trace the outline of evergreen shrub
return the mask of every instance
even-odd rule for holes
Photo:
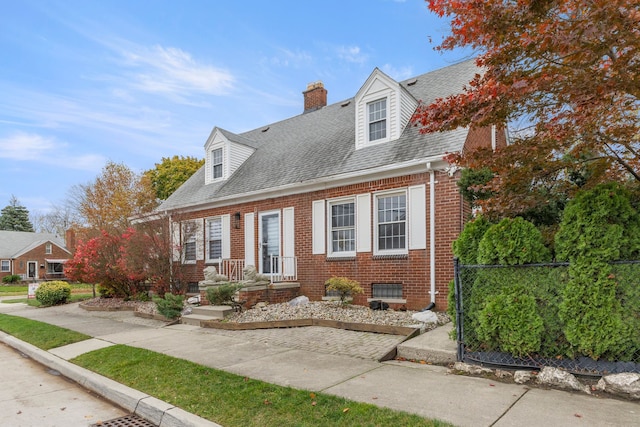
[[[153,298],[159,312],[165,317],[169,319],[174,319],[180,316],[184,306],[184,295],[176,295],[169,293],[165,293],[164,298],[156,297]]]
[[[230,283],[225,283],[215,286],[211,286],[206,289],[206,293],[208,301],[213,305],[229,305],[234,303],[233,297],[238,290],[242,288],[242,285]]]

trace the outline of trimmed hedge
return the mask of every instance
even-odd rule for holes
[[[67,282],[61,281],[48,281],[50,282],[45,282],[39,285],[35,292],[35,299],[43,306],[52,306],[66,303],[71,295],[71,287]]]

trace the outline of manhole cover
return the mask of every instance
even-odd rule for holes
[[[134,414],[129,415],[110,420],[104,421],[92,425],[89,427],[157,427],[156,425]]]

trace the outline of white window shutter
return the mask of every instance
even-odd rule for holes
[[[255,242],[254,213],[246,213],[244,219],[244,241],[245,263],[245,267],[250,265],[254,266],[256,265],[255,250]]]
[[[204,260],[204,219],[200,218],[195,220],[196,229],[195,233],[196,243],[196,260]]]
[[[222,222],[222,259],[228,259],[231,257],[230,248],[231,243],[230,242],[230,214],[226,214],[221,216]]]
[[[282,269],[284,275],[289,276],[295,274],[295,263],[293,259],[295,256],[295,230],[294,207],[283,208],[283,256],[286,258],[283,260]]]
[[[283,256],[287,257],[291,257],[295,256],[295,232],[294,211],[294,207],[283,208]]]
[[[325,207],[325,200],[317,200],[312,202],[312,254],[325,254],[325,243],[327,238],[325,232],[325,224],[326,220]]]
[[[426,249],[427,239],[426,208],[426,186],[424,185],[414,186],[408,188],[408,216],[409,250]]]
[[[356,240],[357,244],[356,249],[357,252],[371,252],[371,194],[367,193],[368,194],[361,194],[356,196]]]
[[[181,249],[180,226],[180,222],[171,222],[171,234],[172,254],[172,258],[174,262],[181,261]]]

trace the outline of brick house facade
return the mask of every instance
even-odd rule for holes
[[[4,277],[10,275],[20,275],[24,281],[57,280],[64,279],[64,263],[71,258],[71,253],[67,249],[63,241],[53,234],[10,231],[0,231],[0,280]]]
[[[326,91],[321,83],[310,84],[305,92],[305,113],[240,135],[215,127],[205,145],[205,165],[157,209],[171,217],[174,242],[174,261],[182,264],[186,281],[196,283],[203,280],[203,269],[210,264],[224,271],[229,262],[256,266],[257,270],[272,277],[271,299],[279,289],[278,282],[296,282],[295,293],[282,292],[280,299],[300,293],[315,301],[327,297],[324,282],[332,276],[345,276],[358,281],[366,292],[353,298],[356,304],[366,304],[372,300],[385,300],[393,306],[419,309],[434,303],[437,310],[445,310],[447,303],[448,284],[453,274],[451,244],[460,232],[469,213],[456,187],[460,172],[450,167],[444,159],[446,154],[484,145],[497,147],[506,144],[506,134],[495,129],[463,129],[424,136],[409,122],[420,100],[427,102],[460,91],[478,70],[471,60],[397,83],[376,68],[354,98],[326,106]]]

